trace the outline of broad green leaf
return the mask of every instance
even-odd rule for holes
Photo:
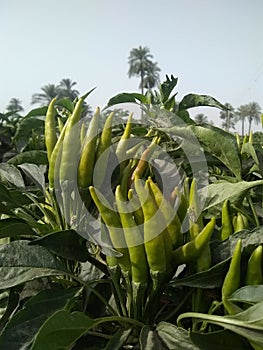
[[[259,165],[259,162],[255,149],[251,143],[247,142],[245,143],[243,143],[241,150],[241,154],[245,154],[243,153],[250,155],[253,159],[256,164]]]
[[[73,112],[74,108],[74,103],[68,98],[63,98],[65,99],[61,99],[57,101],[56,102],[56,106],[58,106],[62,107],[66,109],[71,113]]]
[[[20,164],[19,166],[23,171],[36,185],[44,194],[45,192],[45,179],[44,172],[45,172],[43,168],[41,169],[38,165],[29,163],[23,163],[25,164]]]
[[[67,311],[62,310],[55,313],[43,324],[35,338],[32,346],[30,350],[55,350],[70,349],[71,347],[79,338],[96,325],[95,321],[84,314],[85,313],[77,312],[70,313]]]
[[[241,288],[235,291],[229,298],[230,301],[235,302],[243,302],[251,304],[260,303],[258,302],[263,302],[263,285],[249,285]]]
[[[235,183],[231,183],[226,181],[219,182],[211,184],[204,188],[199,192],[202,197],[206,199],[206,203],[204,209],[205,210],[222,203],[228,198],[232,204],[237,204],[242,201],[244,197],[248,191],[256,186],[263,185],[263,180],[252,181],[248,182],[244,181],[240,181]]]
[[[47,112],[47,108],[49,107],[45,106],[43,107],[39,107],[31,110],[24,118],[25,120],[25,118],[34,117],[45,116]]]
[[[0,246],[0,289],[6,289],[20,284],[34,279],[49,276],[70,274],[64,265],[55,258],[46,248],[39,246],[29,246],[28,241],[22,240],[20,241],[16,241]]]
[[[65,230],[63,231],[59,231],[50,233],[29,243],[31,245],[37,245],[42,246],[46,248],[56,254],[67,259],[70,259],[79,261],[84,262],[88,259],[89,255],[88,250],[86,245],[86,241],[73,230]]]
[[[124,103],[147,103],[147,99],[146,96],[138,93],[120,93],[110,99],[107,104],[106,108],[110,107],[117,104]]]
[[[32,229],[30,225],[23,220],[22,219],[14,218],[8,218],[0,220],[0,238],[7,237],[11,237],[16,238],[21,236],[21,235],[25,236],[29,235],[30,236],[35,236],[36,234]]]
[[[219,102],[219,101],[212,97],[207,95],[189,94],[185,96],[184,97],[179,104],[179,110],[182,110],[200,106],[215,107],[222,109],[225,109],[225,106]]]
[[[42,129],[44,128],[44,119],[41,119],[38,117],[31,118],[31,116],[28,117],[25,117],[18,125],[18,127],[14,137],[14,139],[19,150],[21,151],[25,148],[28,143],[28,141],[32,134],[32,130],[37,130],[40,134]]]
[[[185,330],[174,325],[166,322],[161,322],[157,325],[156,329],[156,333],[157,332],[162,344],[163,348],[159,348],[165,350],[167,349],[172,350],[176,349],[177,350],[202,350],[198,346],[194,344],[190,337],[189,333]]]
[[[47,159],[47,155],[45,151],[37,150],[33,150],[31,151],[26,151],[18,154],[8,160],[8,163],[11,164],[17,165],[25,163],[33,163],[38,165],[42,164],[47,165],[48,163]]]
[[[233,350],[240,349],[245,350],[250,348],[248,341],[244,338],[228,330],[222,330],[213,332],[205,333],[199,333],[191,332],[190,337],[195,344],[199,346],[203,350]]]
[[[246,338],[256,344],[259,348],[263,346],[263,301],[252,306],[248,309],[237,314],[232,316],[221,316],[190,312],[182,314],[179,316],[177,321],[180,326],[182,319],[187,318],[193,318],[202,321],[206,321],[209,323],[215,324],[238,334]]]
[[[227,259],[215,265],[209,269],[208,270],[197,273],[184,278],[180,278],[180,276],[176,279],[174,279],[169,283],[173,286],[177,286],[182,285],[197,288],[211,288],[209,289],[217,288],[221,286],[225,276],[226,271],[227,273],[229,263],[229,259]]]
[[[24,349],[28,348],[32,342],[35,335],[44,322],[55,312],[65,307],[65,306],[74,296],[79,290],[78,288],[67,289],[59,288],[55,289],[43,290],[31,298],[24,304],[23,308],[14,315],[6,325],[0,337],[0,349]]]
[[[2,177],[3,179],[13,185],[14,185],[19,188],[24,188],[24,182],[21,174],[17,168],[13,165],[6,163],[1,163],[0,166],[0,178]]]
[[[143,350],[149,350],[156,349],[163,350],[167,349],[161,342],[161,341],[156,331],[151,328],[153,327],[148,326],[144,326],[141,331],[140,336],[140,349]]]
[[[114,335],[111,340],[107,343],[107,346],[103,349],[106,350],[116,350],[123,349],[123,347],[122,347],[128,338],[131,332],[131,329],[119,329]]]
[[[1,319],[5,312],[8,304],[9,292],[10,291],[2,291],[0,294],[0,319]]]
[[[179,137],[185,140],[185,142],[189,142],[193,143],[193,136],[200,144],[206,153],[211,153],[215,157],[221,161],[224,165],[228,167],[231,172],[239,179],[241,178],[241,165],[239,155],[239,151],[237,147],[236,140],[234,136],[220,129],[213,126],[206,127],[195,125],[189,125],[187,126],[175,126],[163,131],[165,131],[169,134],[173,134],[174,136]]]
[[[172,76],[171,74],[171,80],[167,74],[166,76],[166,80],[162,83],[160,85],[160,93],[162,100],[163,103],[167,101],[169,99],[170,95],[174,88],[177,84],[178,80],[178,78],[174,78],[173,74]],[[174,97],[175,96],[171,97],[174,98]]]

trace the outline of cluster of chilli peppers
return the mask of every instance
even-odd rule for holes
[[[108,116],[101,131],[97,132],[100,122],[100,111],[98,107],[87,128],[74,128],[81,118],[85,95],[78,100],[73,111],[57,137],[55,98],[49,105],[45,123],[45,137],[49,166],[49,190],[53,191],[56,178],[59,177],[60,181],[71,181],[76,173],[77,185],[86,206],[90,207],[95,205],[98,217],[101,221],[113,250],[111,254],[105,255],[105,262],[113,283],[119,314],[145,322],[153,322],[160,298],[167,284],[175,274],[181,264],[190,264],[194,273],[205,271],[211,267],[210,239],[215,232],[216,220],[215,216],[205,221],[200,213],[201,209],[197,188],[197,180],[185,178],[182,190],[176,187],[168,198],[163,193],[156,179],[149,175],[149,160],[160,140],[158,136],[153,137],[151,143],[136,157],[137,147],[129,148],[128,140],[132,138],[132,114],[128,119],[125,129],[114,150],[119,166],[119,177],[112,189],[115,201],[111,203],[93,183],[93,170],[97,159],[112,146],[112,134],[113,112]],[[236,313],[235,306],[228,302],[228,297],[239,287],[240,279],[241,241],[238,241],[222,289],[222,301],[227,313]],[[240,212],[232,217],[229,213],[229,202],[225,201],[222,210],[222,225],[219,238],[223,241],[236,231],[245,228],[247,224]],[[261,263],[262,259],[262,247],[260,246],[253,253],[248,263],[246,284],[262,283]],[[200,311],[203,298],[202,290],[198,288],[192,296],[193,311]],[[97,183],[103,183],[107,168],[107,160],[98,174]],[[79,150],[77,170],[76,161],[72,147]]]

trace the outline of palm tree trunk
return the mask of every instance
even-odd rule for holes
[[[250,116],[249,118],[249,124],[248,135],[250,135],[251,127],[252,122],[252,118]]]
[[[244,121],[245,121],[243,117],[242,119],[242,137],[244,137]]]

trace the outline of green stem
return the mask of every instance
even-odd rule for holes
[[[253,214],[255,221],[257,227],[261,226],[260,225],[259,221],[254,205],[250,195],[248,195],[247,198]]]

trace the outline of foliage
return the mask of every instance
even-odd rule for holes
[[[198,125],[189,116],[187,109],[198,106],[213,106],[224,110],[225,106],[211,96],[190,94],[178,102],[173,92],[178,80],[171,75],[159,86],[159,90],[145,93],[122,93],[110,99],[107,108],[123,102],[140,104],[148,118],[148,125],[142,124],[135,119],[121,120],[121,126],[113,123],[107,130],[103,129],[105,117],[97,110],[91,120],[78,111],[81,123],[74,129],[72,120],[77,108],[76,102],[66,98],[56,100],[54,108],[55,131],[59,139],[63,132],[61,121],[68,133],[63,137],[71,142],[63,146],[55,168],[59,173],[54,188],[49,181],[51,159],[47,159],[44,132],[47,106],[34,109],[23,118],[14,136],[19,153],[0,164],[0,288],[0,349],[143,349],[187,349],[191,350],[222,349],[263,349],[262,284],[246,285],[249,261],[255,249],[263,244],[263,212],[262,203],[263,173],[262,140],[261,133],[242,138],[209,124]],[[140,247],[147,257],[147,284],[136,290],[129,271],[126,275],[121,262],[128,250],[110,244],[108,220],[116,220],[121,230],[127,229],[117,193],[121,187],[127,204],[134,198],[141,199],[136,181],[139,175],[153,189],[153,184],[159,188],[162,198],[161,208],[165,204],[162,220],[155,220],[150,232],[156,232],[160,223],[166,223],[162,235],[166,256],[165,264],[172,261],[173,270],[154,271],[150,269],[149,250],[153,245],[143,241]],[[94,176],[89,185],[103,193],[99,198],[109,206],[106,211],[91,197],[88,188],[80,188],[73,180],[80,165],[79,158],[91,144],[82,140],[94,140],[93,147],[87,160],[86,173],[91,170]],[[240,284],[233,293],[223,299],[222,291],[236,244],[241,241]],[[169,225],[167,214],[175,211],[178,239],[170,252],[168,235],[164,235]],[[212,220],[216,221],[209,241],[198,250],[201,235]],[[226,201],[230,236],[222,240],[223,220],[223,206]],[[97,173],[96,168],[98,149],[103,153],[102,140],[109,142],[111,151],[104,153]],[[133,210],[132,220],[143,219],[143,231],[148,213],[143,207],[143,216],[138,208]],[[26,141],[32,129],[37,130],[42,145]],[[159,244],[157,254],[152,256],[155,263],[161,262],[162,250]],[[62,164],[65,150],[70,150],[70,164]],[[95,114],[98,118],[96,135],[92,134],[90,125],[94,126]],[[228,314],[226,306],[230,304],[236,313]],[[113,168],[119,156],[119,166]],[[257,277],[262,273],[262,262]],[[91,153],[95,163],[91,166]],[[87,128],[86,139],[82,136]],[[129,257],[134,252],[129,248]],[[109,123],[111,115],[106,115]]]

